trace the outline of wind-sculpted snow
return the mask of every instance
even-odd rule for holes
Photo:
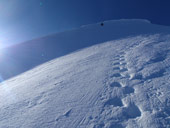
[[[143,35],[114,40],[93,46],[56,59],[52,60],[22,74],[5,81],[0,84],[0,128],[126,128],[170,128],[170,72],[170,35],[155,34],[157,35]]]

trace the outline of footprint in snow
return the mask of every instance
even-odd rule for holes
[[[111,106],[112,105],[116,107],[117,106],[121,107],[122,105],[123,107],[122,101],[119,97],[116,97],[112,98],[106,101],[104,105],[105,106]]]
[[[132,103],[125,109],[124,114],[127,118],[136,118],[141,116],[141,112],[139,108],[137,108],[139,107],[134,104]]]
[[[126,60],[122,57],[118,59],[121,61],[125,61]]]
[[[123,51],[121,52],[120,53],[120,54],[124,54],[124,51]]]
[[[115,73],[110,77],[121,77],[121,74],[119,73]]]
[[[125,94],[129,94],[134,93],[134,89],[131,87],[126,86],[124,87],[123,88],[123,93]]]
[[[121,64],[122,66],[126,65],[126,62],[120,62],[120,66]]]
[[[126,78],[130,78],[130,77],[129,73],[125,72],[122,72],[120,73],[122,77]]]
[[[117,58],[114,58],[114,60],[119,61],[119,57],[115,57]]]
[[[112,64],[114,65],[119,65],[120,63],[119,62],[115,62],[115,63]]]
[[[127,68],[123,68],[119,70],[121,71],[119,72],[125,72],[129,70]]]
[[[110,87],[122,87],[122,85],[118,82],[114,82],[110,84]]]
[[[120,68],[118,67],[114,67],[113,70],[120,70]]]

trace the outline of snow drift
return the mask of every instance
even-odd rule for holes
[[[168,27],[153,25],[145,21],[137,20],[122,20],[114,21],[104,22],[104,26],[100,26],[100,24],[85,26],[79,29],[53,35],[21,44],[8,48],[3,51],[3,60],[1,64],[1,74],[6,73],[4,78],[9,78],[24,71],[29,70],[29,71],[5,81],[0,84],[0,127],[5,128],[95,128],[148,128],[169,128],[170,126],[170,69],[170,28]],[[15,68],[8,65],[9,59],[24,67],[18,67],[19,71]],[[74,52],[73,51],[87,46],[87,48]],[[7,74],[6,70],[11,70],[12,74]],[[69,51],[74,53],[66,55]],[[30,70],[33,66],[38,66]],[[55,59],[54,58],[59,56],[63,56]],[[92,44],[97,44],[92,46]]]

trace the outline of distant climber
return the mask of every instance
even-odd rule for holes
[[[101,26],[104,26],[104,23],[102,21]]]

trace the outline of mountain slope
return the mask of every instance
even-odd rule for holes
[[[52,60],[18,76],[1,83],[0,88],[0,127],[5,128],[77,128],[125,128],[123,127],[132,128],[170,128],[170,79],[170,35],[155,34],[153,35],[149,34],[147,35],[143,35],[114,40],[90,47],[56,59]]]
[[[5,80],[20,74],[48,61],[75,51],[77,50],[97,44],[112,40],[125,38],[130,36],[134,36],[146,34],[165,34],[170,33],[170,28],[168,27],[150,24],[148,21],[142,20],[118,20],[116,21],[108,21],[104,22],[104,26],[101,26],[100,23],[92,25],[82,26],[81,28],[68,31],[44,37],[15,45],[1,50],[0,56],[1,60],[0,67],[0,74],[2,78],[2,80]]]

